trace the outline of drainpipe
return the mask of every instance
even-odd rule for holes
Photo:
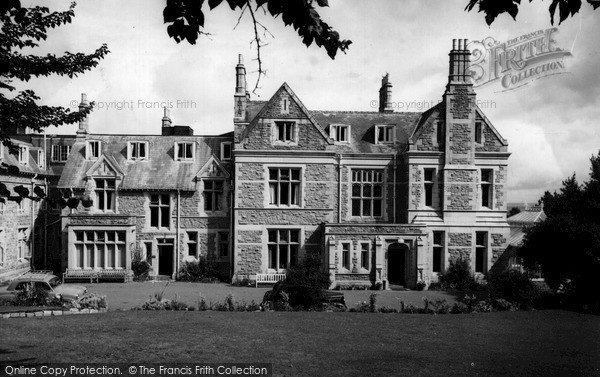
[[[48,203],[46,199],[45,203],[44,220],[44,260],[43,265],[45,271],[47,268],[47,258],[48,238],[48,233],[47,229],[48,225]],[[46,198],[48,198],[48,185],[47,180],[48,179],[44,178],[44,189],[46,194]]]
[[[35,252],[34,254],[35,248],[35,226],[34,207],[33,200],[31,200],[30,217],[31,224],[30,249],[30,253],[31,257],[30,262],[30,269],[35,270],[34,262]],[[35,184],[35,180],[39,174],[35,174],[31,181],[31,193],[33,196]]]
[[[337,222],[341,224],[342,202],[342,167],[341,162],[342,156],[343,155],[339,154],[337,160],[338,158],[338,207]]]
[[[177,193],[177,217],[176,238],[176,246],[175,261],[174,266],[175,264],[175,269],[174,278],[176,279],[178,275],[179,268],[180,250],[179,240],[180,236],[180,208],[181,210],[180,203],[180,191],[178,188]]]
[[[396,214],[396,208],[397,182],[397,162],[396,157],[397,159],[397,153],[394,153],[393,160],[393,199],[392,197],[393,203],[393,223],[397,223]]]
[[[230,185],[231,189],[229,190],[230,202],[229,200],[230,206],[229,210],[230,216],[229,223],[230,227],[229,238],[229,250],[228,250],[230,262],[229,273],[230,282],[234,281],[233,280],[234,260],[234,249],[235,251],[234,244],[235,240],[234,233],[235,229],[234,220],[234,202],[235,198],[234,193],[235,182],[232,177]],[[234,168],[233,168],[235,173],[235,166]],[[218,243],[218,237],[217,240]]]

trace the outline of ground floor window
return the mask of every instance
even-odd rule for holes
[[[444,232],[438,231],[433,231],[433,249],[432,271],[438,273],[442,271],[442,267],[444,256]]]
[[[74,243],[75,251],[75,267],[82,269],[126,269],[126,254],[125,231],[106,231],[98,230],[96,231],[75,231],[75,239]]]
[[[370,268],[370,244],[366,243],[362,243],[361,246],[361,268],[367,270],[371,269]]]
[[[350,270],[351,268],[351,244],[349,243],[343,243],[341,244],[342,250],[342,267],[345,269]]]
[[[272,229],[268,231],[269,269],[284,269],[295,266],[298,258],[300,231],[292,229]]]
[[[487,232],[476,232],[475,263],[475,273],[485,273],[485,268],[487,256]]]
[[[228,232],[218,232],[218,243],[219,257],[223,258],[228,257],[229,253],[229,236]]]

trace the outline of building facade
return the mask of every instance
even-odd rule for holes
[[[133,258],[146,259],[152,266],[151,274],[175,277],[182,263],[204,256],[219,266],[223,276],[234,281],[255,280],[257,274],[282,273],[311,253],[321,259],[334,285],[346,286],[399,285],[411,288],[434,281],[453,259],[467,259],[478,277],[486,273],[506,249],[510,231],[506,218],[507,143],[477,105],[476,94],[469,80],[467,40],[455,42],[450,53],[448,81],[440,103],[423,113],[393,112],[392,85],[387,75],[382,80],[379,112],[308,110],[286,82],[266,101],[252,101],[246,87],[246,74],[241,55],[237,66],[233,132],[218,136],[194,136],[189,126],[174,126],[165,110],[160,135],[106,135],[90,133],[87,118],[81,122],[76,136],[70,138],[66,161],[54,174],[57,189],[73,203],[60,213],[60,268],[88,270],[129,270]],[[89,106],[84,96],[81,106]]]

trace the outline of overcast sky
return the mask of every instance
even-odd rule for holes
[[[48,40],[34,53],[91,52],[105,42],[112,52],[93,70],[75,79],[56,77],[35,79],[21,86],[35,90],[45,104],[71,107],[79,102],[80,93],[85,92],[98,108],[90,116],[91,133],[159,133],[162,114],[161,103],[170,106],[173,123],[193,126],[196,134],[217,134],[231,131],[237,54],[244,54],[248,75],[248,85],[253,88],[256,78],[255,49],[251,46],[252,32],[249,16],[234,30],[238,15],[225,4],[206,14],[206,29],[213,37],[199,39],[197,45],[177,44],[168,37],[162,16],[165,0],[97,1],[79,0],[73,23],[50,32]],[[292,28],[284,28],[281,20],[260,14],[261,21],[274,36],[262,51],[262,58],[268,73],[253,98],[266,100],[286,81],[309,109],[377,111],[376,104],[382,75],[388,72],[393,85],[393,99],[401,110],[424,110],[442,99],[448,73],[448,54],[454,38],[467,38],[475,41],[490,37],[502,42],[539,30],[550,28],[548,2],[523,2],[516,22],[504,14],[489,28],[482,14],[464,11],[467,0],[440,1],[436,0],[388,1],[330,0],[330,8],[320,10],[323,18],[345,38],[353,41],[347,54],[331,60],[323,49],[312,46],[307,49]],[[509,202],[536,202],[545,190],[556,190],[565,178],[576,172],[581,182],[589,177],[589,157],[600,150],[600,105],[600,44],[596,41],[600,31],[600,13],[584,3],[580,14],[560,25],[554,37],[558,46],[573,53],[565,60],[567,73],[537,80],[519,89],[502,92],[498,85],[477,88],[477,94],[487,117],[509,143]],[[69,1],[43,1],[53,10],[68,9]],[[73,133],[77,126],[62,126],[48,133]],[[22,0],[24,7],[33,3]]]

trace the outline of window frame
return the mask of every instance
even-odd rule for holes
[[[339,143],[344,144],[350,143],[350,125],[342,124],[331,124],[329,127],[329,137],[334,140],[335,143]],[[340,130],[344,129],[344,134],[345,138],[340,138]]]
[[[147,161],[149,152],[149,141],[128,141],[127,154],[127,159],[130,161]],[[141,145],[144,145],[144,156],[140,156]],[[134,151],[136,152],[137,156],[134,156]]]
[[[489,246],[488,231],[475,231],[475,238],[474,255],[473,262],[474,260],[473,272],[477,274],[485,274],[487,271],[487,259],[489,252]]]
[[[480,205],[482,209],[493,209],[494,189],[494,169],[480,169],[480,191],[481,195],[480,200]],[[484,173],[489,174],[488,179],[484,181]]]
[[[340,241],[339,243],[340,257],[341,269],[347,271],[352,271],[352,241]]]
[[[94,180],[96,187],[94,191],[96,198],[96,210],[100,212],[109,213],[116,213],[116,204],[117,184],[116,179],[100,177],[98,178],[94,178]],[[104,182],[102,186],[103,187],[99,187],[99,182]],[[107,183],[112,181],[112,187]],[[101,209],[100,203],[104,204]]]
[[[67,161],[72,147],[71,145],[58,144],[54,144],[53,146],[52,144],[51,157],[51,161],[54,162],[58,162],[62,163]],[[63,152],[64,152],[63,148],[66,149],[66,153],[64,155],[64,160],[63,157]]]
[[[216,235],[216,240],[218,252],[218,257],[221,258],[228,258],[230,254],[229,251],[230,240],[229,237],[229,232],[227,231],[218,231]],[[224,234],[224,239],[223,237]]]
[[[98,140],[86,140],[86,159],[89,160],[95,160],[99,158],[100,158],[101,154],[102,146],[102,141]],[[91,145],[96,145],[96,149],[94,152],[94,149]]]
[[[38,149],[37,152],[37,162],[38,168],[44,170],[46,169],[45,156],[44,150],[40,149]]]
[[[360,252],[360,264],[361,270],[365,271],[369,271],[371,270],[372,260],[371,243],[367,242],[359,242]],[[366,249],[365,251],[365,247],[366,245]]]
[[[303,195],[302,189],[303,187],[303,168],[294,166],[267,166],[267,172],[268,182],[266,199],[269,207],[284,207],[297,208],[302,207]],[[282,188],[287,186],[287,203],[282,203]],[[282,180],[282,171],[286,171],[285,170],[289,171],[287,175],[289,178],[286,180]],[[276,171],[277,177],[273,179],[272,171]],[[294,179],[295,173],[296,171],[298,179]]]
[[[226,196],[226,183],[225,179],[219,178],[205,178],[201,180],[203,184],[202,195],[202,206],[203,212],[211,214],[216,213],[221,213],[227,209],[225,200]],[[215,189],[215,183],[221,183],[221,190]],[[207,188],[207,183],[210,183],[211,188]],[[207,208],[207,206],[210,202],[211,208]]]
[[[158,230],[171,228],[172,206],[172,199],[170,193],[149,193],[149,227]],[[168,225],[163,225],[163,221],[165,217],[163,213],[166,209],[167,215]],[[155,226],[153,223],[153,208],[157,213],[156,217],[157,223]],[[167,205],[163,203],[163,197],[167,197],[169,202]],[[158,200],[155,202],[153,202],[153,196],[156,196]]]
[[[297,144],[298,140],[298,126],[297,122],[289,120],[274,120],[273,135],[273,142],[276,144],[287,144],[285,145],[293,144]],[[285,129],[281,131],[281,126],[290,126],[289,130]],[[286,139],[286,136],[290,138]]]
[[[19,145],[18,158],[19,165],[20,164],[25,165],[29,165],[29,147],[25,145]]]
[[[436,172],[436,168],[423,168],[423,178],[424,200],[424,206],[427,207],[434,208],[434,191]],[[431,177],[427,176],[431,173]]]
[[[391,144],[395,143],[395,135],[396,127],[393,125],[375,125],[375,144]],[[384,135],[383,139],[380,135]]]
[[[481,121],[475,121],[474,134],[474,140],[476,144],[482,144],[483,142],[483,122]]]
[[[75,229],[73,232],[74,264],[76,269],[111,270],[122,270],[127,269],[127,254],[129,250],[127,248],[127,231],[124,229]]]
[[[198,258],[199,253],[198,255],[199,249],[198,250],[199,243],[199,232],[197,231],[186,231],[187,241],[187,256],[190,257]]]
[[[184,162],[192,162],[195,160],[196,150],[196,143],[193,141],[178,141],[174,143],[174,157],[175,161]],[[184,154],[187,156],[181,157],[179,156],[180,152],[180,150],[182,146],[186,146],[184,149],[187,153],[187,147],[188,146],[191,146],[190,151],[191,156],[189,158],[186,153]]]
[[[371,219],[376,218],[385,218],[385,169],[365,168],[356,167],[350,169],[350,217],[357,218],[367,218]],[[365,184],[371,184],[371,196],[364,196],[364,190]],[[370,210],[370,214],[365,214],[365,201],[369,201]],[[381,195],[379,196],[375,196],[375,186],[380,185]],[[355,204],[357,200],[360,203],[359,214],[355,214]],[[360,195],[355,195],[355,191],[354,188],[356,184],[360,185]],[[378,201],[380,214],[376,216],[375,205]],[[361,177],[360,180],[355,180],[355,173],[360,173]],[[364,174],[371,174],[372,179],[367,181]],[[376,181],[377,174],[380,174],[380,179]]]
[[[432,264],[431,269],[433,273],[439,273],[444,271],[445,253],[445,231],[432,231]],[[436,258],[439,258],[439,260],[436,264]],[[435,257],[438,252],[439,256]],[[439,242],[437,239],[439,235]]]
[[[301,246],[302,233],[300,228],[269,228],[267,231],[267,247],[268,253],[267,257],[268,269],[278,272],[284,272],[289,268],[293,267],[298,264],[299,253]],[[281,257],[282,250],[286,252],[286,263],[282,268]],[[296,232],[297,238],[296,236],[297,241],[292,241],[292,232]],[[287,241],[282,239],[281,235],[284,231],[287,235]],[[274,241],[271,239],[272,232],[275,232],[276,236]],[[273,261],[276,264],[273,266]],[[283,246],[286,249],[282,249]],[[273,254],[275,251],[275,257]]]
[[[436,129],[436,143],[437,141],[438,146],[440,146],[445,143],[444,136],[444,122],[440,120],[435,121]]]
[[[229,161],[233,159],[233,143],[231,142],[221,142],[220,149],[220,157],[221,161]],[[230,147],[229,148],[229,156],[226,155],[225,150],[226,146]]]

